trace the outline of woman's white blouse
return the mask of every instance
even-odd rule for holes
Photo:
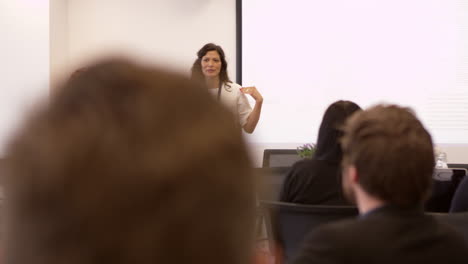
[[[220,97],[220,102],[233,112],[233,114],[237,116],[239,122],[242,127],[246,124],[248,116],[251,114],[252,109],[245,94],[240,91],[241,85],[234,83],[228,83],[222,85]],[[210,92],[216,97],[218,96],[218,89],[210,89]]]

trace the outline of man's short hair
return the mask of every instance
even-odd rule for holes
[[[358,112],[347,121],[344,130],[345,135],[342,140],[342,145],[344,158],[343,162],[344,166],[354,165],[358,173],[358,181],[361,187],[368,193],[392,204],[404,207],[417,206],[424,202],[430,194],[434,161],[433,146],[431,136],[410,109],[391,105],[387,106],[379,105],[366,110]]]
[[[246,263],[249,259],[254,201],[253,179],[242,135],[229,111],[220,106],[205,89],[176,74],[120,59],[110,59],[93,64],[56,89],[49,102],[35,111],[15,136],[8,149],[6,192],[8,203],[7,215],[10,219],[7,256],[11,263],[192,263]]]

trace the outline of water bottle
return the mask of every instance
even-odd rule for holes
[[[447,154],[445,152],[441,151],[437,154],[436,159],[436,168],[441,168],[439,169],[448,168],[447,161]]]

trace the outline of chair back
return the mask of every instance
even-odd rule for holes
[[[267,233],[270,245],[276,245],[281,247],[283,252],[283,263],[285,263],[295,255],[306,235],[312,230],[320,225],[347,218],[352,218],[358,215],[358,211],[356,207],[350,206],[335,206],[313,205],[307,205],[267,201],[260,201],[260,206],[266,215]]]
[[[466,176],[465,176],[460,183],[456,189],[456,190],[451,201],[450,210],[451,213],[460,212],[468,212],[468,177]]]
[[[265,149],[263,155],[263,162],[262,167],[275,168],[287,168],[291,167],[294,163],[302,159],[298,154],[296,149]]]
[[[434,213],[430,215],[432,215],[439,221],[453,228],[456,232],[462,236],[467,244],[468,246],[468,212],[461,212],[459,213]]]
[[[454,199],[454,195],[460,183],[467,173],[467,170],[463,168],[450,168],[448,169],[435,169],[433,177],[433,184],[431,196],[430,196],[425,205],[425,211],[430,212],[446,213],[449,212],[452,203],[452,199]]]
[[[448,168],[462,168],[468,170],[468,164],[464,163],[448,163],[447,166],[448,164]]]

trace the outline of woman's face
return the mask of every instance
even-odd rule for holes
[[[219,75],[221,69],[222,63],[219,55],[217,51],[208,51],[205,56],[202,57],[201,64],[202,71],[205,77],[215,77]]]

